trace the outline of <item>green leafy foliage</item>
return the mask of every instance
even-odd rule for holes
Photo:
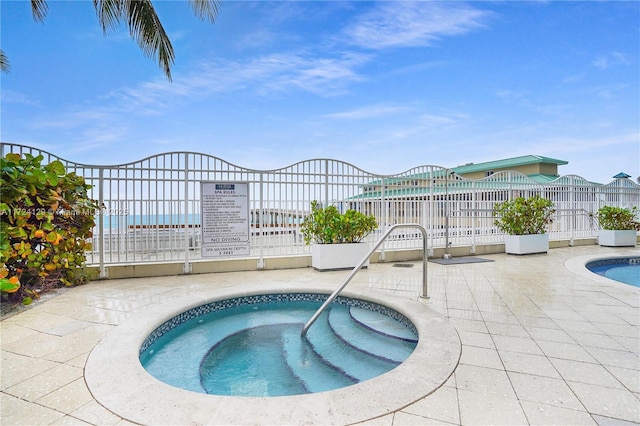
[[[329,206],[322,208],[317,201],[312,201],[311,206],[311,214],[307,216],[301,226],[301,231],[307,245],[312,242],[320,244],[358,243],[378,227],[375,217],[371,215],[366,215],[356,210],[349,209],[342,215],[335,206]]]
[[[551,217],[555,212],[553,203],[547,199],[537,195],[528,198],[520,197],[497,204],[494,209],[494,213],[497,217],[495,223],[501,231],[511,235],[519,235],[542,234],[546,233],[546,228],[552,221]]]
[[[0,291],[3,299],[28,304],[42,292],[64,285],[69,286],[86,281],[89,277],[83,268],[86,260],[85,254],[90,248],[97,202],[88,198],[89,187],[81,176],[66,172],[64,165],[58,160],[45,165],[41,164],[43,157],[26,154],[24,158],[17,154],[11,153],[0,159],[0,188],[2,192],[0,208]]]
[[[605,230],[633,230],[640,231],[640,223],[637,219],[638,215],[638,211],[637,207],[627,208],[608,206],[602,206],[597,213],[597,219],[601,228]]]

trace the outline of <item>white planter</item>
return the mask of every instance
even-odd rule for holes
[[[352,269],[364,258],[370,249],[369,244],[361,242],[362,243],[334,244],[313,244],[311,248],[312,258],[312,267],[319,271],[346,269]],[[369,262],[369,258],[363,266],[368,268]]]
[[[598,242],[600,246],[617,247],[635,247],[637,242],[637,232],[634,230],[600,230],[598,234]]]
[[[548,252],[549,244],[549,234],[533,234],[531,235],[505,235],[505,251],[509,254],[523,254],[546,253]]]

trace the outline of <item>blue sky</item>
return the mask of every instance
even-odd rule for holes
[[[1,75],[1,141],[36,146],[70,160],[87,164],[119,164],[168,151],[193,151],[211,154],[240,166],[257,169],[273,169],[311,158],[337,158],[374,173],[393,174],[421,165],[455,166],[529,154],[541,155],[568,161],[559,171],[607,184],[618,171],[640,177],[640,2],[497,2],[235,1],[224,1],[215,24],[199,21],[184,1],[154,1],[155,7],[177,53],[172,83],[168,82],[154,60],[145,57],[123,27],[103,36],[90,1],[50,1],[45,23],[33,21],[28,0],[0,2],[2,47],[11,64],[10,73]]]

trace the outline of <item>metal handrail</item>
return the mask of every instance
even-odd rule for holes
[[[416,224],[395,224],[390,227],[377,242],[373,247],[352,271],[342,284],[342,285],[335,290],[327,299],[304,326],[300,335],[304,337],[310,327],[322,313],[335,299],[362,267],[370,257],[393,231],[399,228],[418,228],[422,234],[423,238],[423,268],[422,293],[420,297],[427,299],[429,298],[427,291],[427,265],[428,261],[427,256],[427,234],[426,230],[422,225]]]

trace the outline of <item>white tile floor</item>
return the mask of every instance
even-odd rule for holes
[[[551,250],[547,255],[509,256],[503,254],[482,256],[495,262],[455,265],[429,264],[429,306],[447,318],[457,329],[462,345],[460,362],[449,380],[433,393],[396,412],[365,422],[378,425],[475,425],[627,425],[640,423],[640,289],[590,275],[578,268],[589,257],[640,254],[639,249],[618,249],[585,246]],[[156,304],[205,289],[230,287],[249,282],[298,283],[341,282],[346,272],[316,272],[311,269],[298,269],[101,281],[67,290],[1,322],[1,362],[0,425],[103,425],[132,424],[103,407],[93,397],[84,381],[84,366],[90,352],[101,339],[133,315]],[[389,264],[372,264],[370,268],[359,273],[349,286],[384,291],[397,297],[416,300],[421,284],[421,267],[418,262],[414,268],[399,268]],[[293,418],[285,423],[296,424],[301,421]]]

